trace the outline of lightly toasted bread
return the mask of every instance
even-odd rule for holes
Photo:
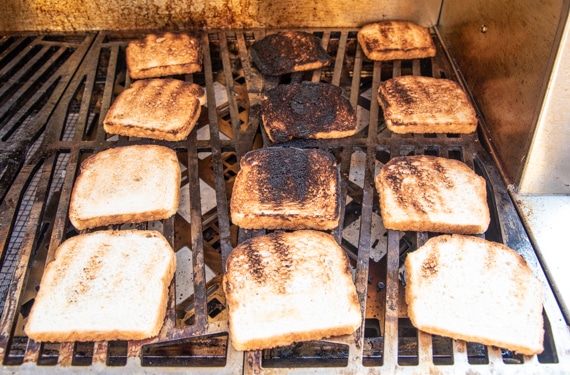
[[[280,143],[294,139],[314,139],[341,138],[353,135],[357,132],[357,123],[356,114],[348,99],[342,95],[342,89],[335,85],[319,82],[305,82],[300,83],[286,84],[279,85],[267,92],[266,97],[261,104],[261,109],[264,129],[272,142]]]
[[[113,224],[134,223],[165,219],[175,214],[179,206],[181,173],[176,153],[167,147],[155,145],[132,145],[105,150],[91,156],[82,163],[80,173],[75,182],[70,200],[69,217],[74,227],[80,230]]]
[[[542,285],[519,254],[505,245],[470,236],[456,235],[444,235],[429,239],[422,247],[408,254],[405,261],[406,283],[405,295],[410,320],[416,328],[429,333],[508,349],[526,355],[540,354],[543,350]]]
[[[232,223],[247,229],[311,229],[328,230],[337,227],[340,219],[340,175],[333,155],[325,151],[313,149],[270,147],[247,152],[240,160],[240,170],[235,179],[230,204]]]
[[[359,31],[357,35],[357,39],[366,57],[371,60],[383,61],[392,60],[405,60],[432,57],[436,55],[436,48],[428,29],[411,22],[394,20],[392,21],[384,21],[372,23],[363,26]]]
[[[251,55],[254,62],[263,75],[270,76],[276,76],[296,72],[312,70],[324,67],[331,63],[331,58],[321,45],[321,40],[314,35],[306,32],[298,31],[284,31],[268,35],[252,44],[251,51]]]
[[[385,164],[375,179],[375,184],[379,194],[381,213],[384,226],[388,229],[404,231],[424,231],[445,233],[480,234],[487,230],[490,220],[490,214],[487,202],[486,181],[461,161],[426,155],[409,156],[395,157]]]
[[[386,81],[379,86],[377,98],[379,103],[383,110],[386,127],[392,132],[401,134],[412,133],[449,133],[466,134],[475,132],[478,124],[476,113],[466,94],[456,82],[446,79],[418,76],[400,76]]]
[[[303,230],[294,232],[278,232],[253,238],[237,246],[229,255],[227,261],[227,271],[224,277],[223,284],[229,315],[230,338],[235,350],[256,350],[292,344],[297,341],[317,340],[333,336],[352,334],[361,324],[361,312],[347,257],[343,250],[330,235],[318,231]]]
[[[67,240],[58,247],[54,260],[47,265],[25,328],[26,335],[37,341],[50,342],[125,340],[139,340],[156,336],[164,323],[168,298],[168,289],[176,268],[176,257],[170,245],[158,231],[125,230],[121,231],[100,231],[78,235]]]
[[[126,60],[129,74],[132,79],[138,79],[162,77],[174,75],[189,74],[202,71],[202,60],[200,40],[193,36],[183,33],[176,33],[166,32],[162,34],[148,34],[142,39],[130,41],[126,49]]]
[[[204,91],[199,85],[174,79],[149,79],[135,81],[115,99],[104,120],[104,130],[110,134],[141,137],[169,141],[177,141],[186,139],[194,127],[201,113],[200,98],[204,96]]]

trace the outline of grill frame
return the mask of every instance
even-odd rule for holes
[[[142,36],[143,32],[100,32],[86,35],[66,66],[61,68],[62,76],[34,123],[14,132],[19,136],[2,142],[2,170],[4,195],[1,201],[0,234],[3,259],[23,197],[36,173],[40,175],[23,238],[0,325],[0,362],[5,363],[3,370],[56,371],[100,371],[101,367],[115,371],[187,371],[188,367],[142,366],[140,360],[153,343],[172,342],[228,333],[227,320],[210,318],[208,311],[209,295],[207,285],[204,229],[209,221],[202,215],[199,182],[209,168],[213,172],[210,181],[215,193],[220,259],[222,266],[235,243],[264,232],[233,228],[229,219],[230,170],[234,172],[240,157],[254,147],[272,146],[260,127],[259,104],[263,91],[278,83],[278,79],[261,77],[249,60],[248,49],[252,42],[275,30],[209,30],[200,33],[204,50],[204,71],[182,78],[205,85],[208,103],[216,102],[215,81],[224,80],[229,103],[222,109],[213,105],[204,109],[199,125],[209,124],[209,135],[199,139],[195,130],[185,142],[161,142],[123,137],[107,139],[102,128],[103,117],[116,95],[114,88],[123,82],[128,87],[130,81],[124,70],[124,49],[129,39]],[[454,136],[443,135],[407,136],[392,134],[381,128],[381,111],[373,95],[367,100],[362,94],[363,76],[373,94],[389,69],[392,76],[402,74],[422,74],[427,66],[420,61],[387,63],[367,62],[355,41],[356,29],[302,29],[318,34],[334,60],[332,67],[314,72],[292,74],[290,80],[324,79],[345,89],[353,106],[368,107],[357,116],[366,126],[357,136],[338,140],[291,141],[287,146],[328,148],[337,156],[342,177],[342,201],[359,200],[361,222],[358,229],[357,253],[348,253],[355,270],[355,280],[360,302],[366,317],[373,311],[373,299],[381,295],[386,303],[378,311],[383,340],[382,365],[363,366],[364,350],[371,343],[361,333],[332,340],[348,347],[347,365],[339,367],[310,367],[314,373],[374,373],[382,371],[421,372],[432,370],[444,373],[469,372],[562,372],[570,370],[570,335],[553,293],[499,173],[489,155],[479,143],[477,134]],[[194,324],[182,326],[177,325],[175,288],[171,285],[166,324],[157,339],[127,343],[124,365],[107,367],[113,343],[95,343],[86,356],[82,345],[71,343],[60,344],[55,364],[46,346],[29,340],[24,346],[21,364],[7,365],[14,349],[24,295],[34,279],[33,262],[42,253],[49,262],[58,245],[73,232],[67,218],[69,199],[80,162],[93,152],[134,143],[162,144],[176,150],[187,168],[184,188],[189,190],[189,213],[192,224],[184,239],[194,251],[192,257]],[[377,164],[394,155],[433,153],[446,157],[459,157],[489,181],[492,210],[495,214],[488,238],[502,242],[520,253],[545,285],[544,307],[550,323],[558,363],[540,363],[536,356],[523,358],[524,365],[506,364],[499,349],[487,348],[488,364],[469,364],[467,343],[452,340],[453,365],[433,365],[430,335],[417,332],[417,365],[399,364],[398,321],[405,317],[399,273],[401,262],[401,233],[388,230],[385,266],[371,260],[373,216],[379,210],[373,180]],[[266,351],[236,353],[228,342],[224,367],[193,366],[191,370],[201,373],[237,372],[254,373],[263,370],[263,362],[268,356]],[[438,48],[438,56],[427,63],[429,73],[436,77],[444,76],[463,83],[461,75],[434,27],[431,31]],[[172,245],[178,242],[182,230],[173,218],[157,223],[137,224],[136,228],[159,228]],[[353,168],[351,160],[356,151],[365,155],[363,184],[359,186],[348,178]],[[68,155],[60,193],[52,190],[60,155]],[[374,293],[369,284],[372,268],[380,268],[386,290]],[[428,240],[425,232],[410,235],[416,246]],[[306,372],[306,367],[271,369],[271,372]],[[47,42],[38,36],[40,43],[68,45],[64,37]],[[332,232],[339,243],[343,242],[343,227]],[[69,120],[71,106],[77,113],[75,124]],[[209,153],[209,163],[206,167],[199,154]],[[226,165],[228,154],[235,154],[235,164]],[[41,143],[33,152],[32,141],[41,137]],[[220,135],[226,133],[234,134],[230,140]]]

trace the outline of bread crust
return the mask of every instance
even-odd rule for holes
[[[198,38],[184,33],[176,33],[166,32],[161,34],[148,34],[144,38],[129,42],[126,51],[126,59],[130,77],[133,79],[139,79],[160,77],[198,72],[202,70],[202,59],[200,41]]]
[[[475,237],[454,234],[435,237],[428,240],[422,247],[408,255],[405,261],[406,281],[405,299],[408,305],[408,315],[413,325],[420,330],[433,334],[509,349],[525,355],[540,354],[543,350],[542,285],[534,276],[530,268],[519,254],[505,245]]]
[[[176,269],[176,258],[170,245],[158,231],[125,230],[121,231],[101,231],[83,234],[70,238],[59,246],[55,253],[55,259],[47,265],[25,329],[26,335],[39,342],[99,341],[116,340],[139,340],[157,336],[164,323],[168,298],[168,289]]]
[[[416,59],[432,57],[436,55],[436,48],[432,38],[428,29],[408,21],[384,21],[372,23],[363,26],[359,31],[357,35],[357,39],[364,53],[368,59],[380,61]]]
[[[291,344],[297,341],[319,340],[333,336],[352,334],[361,324],[362,316],[347,257],[343,250],[329,234],[308,229],[292,232],[278,232],[253,238],[237,246],[229,255],[227,261],[227,270],[222,283],[224,289],[229,315],[231,343],[236,350],[256,350]]]
[[[261,104],[264,129],[271,141],[276,143],[285,142],[295,138],[300,139],[321,139],[340,138],[354,135],[357,131],[357,123],[356,114],[347,98],[343,96],[341,88],[331,84],[319,82],[308,82],[303,82],[277,86],[266,93],[266,97]]]
[[[70,201],[69,218],[74,227],[81,230],[114,224],[133,223],[165,219],[175,214],[179,206],[181,173],[176,153],[167,147],[155,145],[132,145],[105,150],[91,156],[82,163],[80,173],[75,182]]]
[[[444,233],[479,234],[486,231],[490,222],[490,214],[487,202],[486,181],[461,161],[426,155],[395,157],[383,166],[375,179],[375,185],[379,195],[382,220],[385,228],[403,231],[422,231]]]
[[[330,64],[331,58],[322,47],[320,39],[312,34],[300,31],[284,31],[268,35],[252,44],[251,51],[251,55],[254,62],[263,75],[270,76],[276,76],[296,72],[306,71],[321,68]]]
[[[402,76],[387,80],[379,86],[377,98],[379,103],[383,110],[386,125],[389,130],[397,134],[418,133],[449,133],[466,134],[475,132],[478,124],[476,113],[467,95],[456,82],[446,79],[418,76]]]
[[[247,229],[286,229],[290,230],[305,229],[329,230],[338,226],[340,215],[340,175],[334,158],[330,153],[316,149],[270,147],[249,152],[240,159],[240,169],[234,183],[230,205],[232,223]]]
[[[196,124],[201,112],[200,98],[204,96],[204,90],[198,85],[174,79],[147,79],[133,82],[131,86],[120,94],[115,100],[107,113],[103,123],[105,131],[110,134],[141,137],[169,141],[177,141],[186,139]]]

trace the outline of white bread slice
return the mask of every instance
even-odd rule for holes
[[[149,34],[139,40],[134,40],[129,43],[126,49],[126,60],[129,74],[132,79],[138,79],[151,78],[194,73],[202,70],[202,60],[200,40],[193,36],[183,33],[176,33],[166,32],[162,34]]]
[[[416,133],[449,133],[466,134],[475,132],[478,122],[475,111],[466,94],[456,82],[446,79],[418,76],[400,76],[386,81],[378,87],[378,101],[383,110],[386,125],[389,130],[397,134]]]
[[[365,55],[371,60],[385,61],[388,60],[402,60],[432,57],[436,55],[436,48],[428,29],[411,22],[394,20],[371,23],[364,26],[358,32],[357,39]]]
[[[542,285],[519,254],[505,245],[475,237],[459,235],[445,235],[432,238],[417,250],[408,254],[405,261],[406,281],[405,295],[408,306],[408,314],[412,323],[416,328],[429,333],[508,349],[526,355],[540,354],[543,350]]]
[[[328,230],[337,227],[340,219],[340,177],[334,156],[325,150],[273,147],[250,151],[240,159],[240,170],[235,178],[230,205],[232,223],[247,229],[285,229],[289,230],[306,229]]]
[[[318,231],[303,230],[294,232],[278,232],[253,238],[237,246],[229,255],[223,285],[229,314],[230,336],[233,347],[237,350],[256,350],[292,344],[297,341],[317,340],[329,337],[353,333],[361,324],[361,312],[347,257],[343,250],[330,235]]]
[[[105,150],[90,157],[82,163],[80,173],[75,182],[70,202],[69,217],[72,224],[79,230],[113,224],[135,223],[169,218],[176,213],[179,204],[181,172],[176,153],[167,147],[155,145],[133,145]]]
[[[381,214],[385,228],[404,231],[418,231],[465,234],[479,234],[486,231],[490,222],[490,214],[487,202],[486,181],[461,161],[426,155],[395,157],[385,164],[375,179],[376,188],[379,194]]]
[[[199,85],[174,79],[150,79],[135,81],[117,97],[105,117],[103,125],[106,132],[112,134],[141,137],[170,141],[177,141],[186,139],[194,127],[200,115],[201,110],[200,99],[205,96],[204,90]]]
[[[156,336],[164,322],[168,297],[168,289],[176,269],[176,257],[170,245],[158,231],[146,231],[127,230],[123,231],[101,231],[75,236],[62,243],[56,251],[54,260],[47,265],[25,328],[26,335],[35,340],[53,342],[119,340],[139,340]]]

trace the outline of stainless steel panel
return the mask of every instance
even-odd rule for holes
[[[469,0],[464,2],[444,1],[438,28],[452,53],[484,117],[487,131],[483,138],[493,150],[507,182],[518,186],[527,156],[532,158],[529,149],[542,104],[557,48],[561,30],[568,12],[568,2],[563,0],[541,1],[515,1],[499,2],[488,0]],[[563,154],[563,150],[553,150],[548,152]]]

